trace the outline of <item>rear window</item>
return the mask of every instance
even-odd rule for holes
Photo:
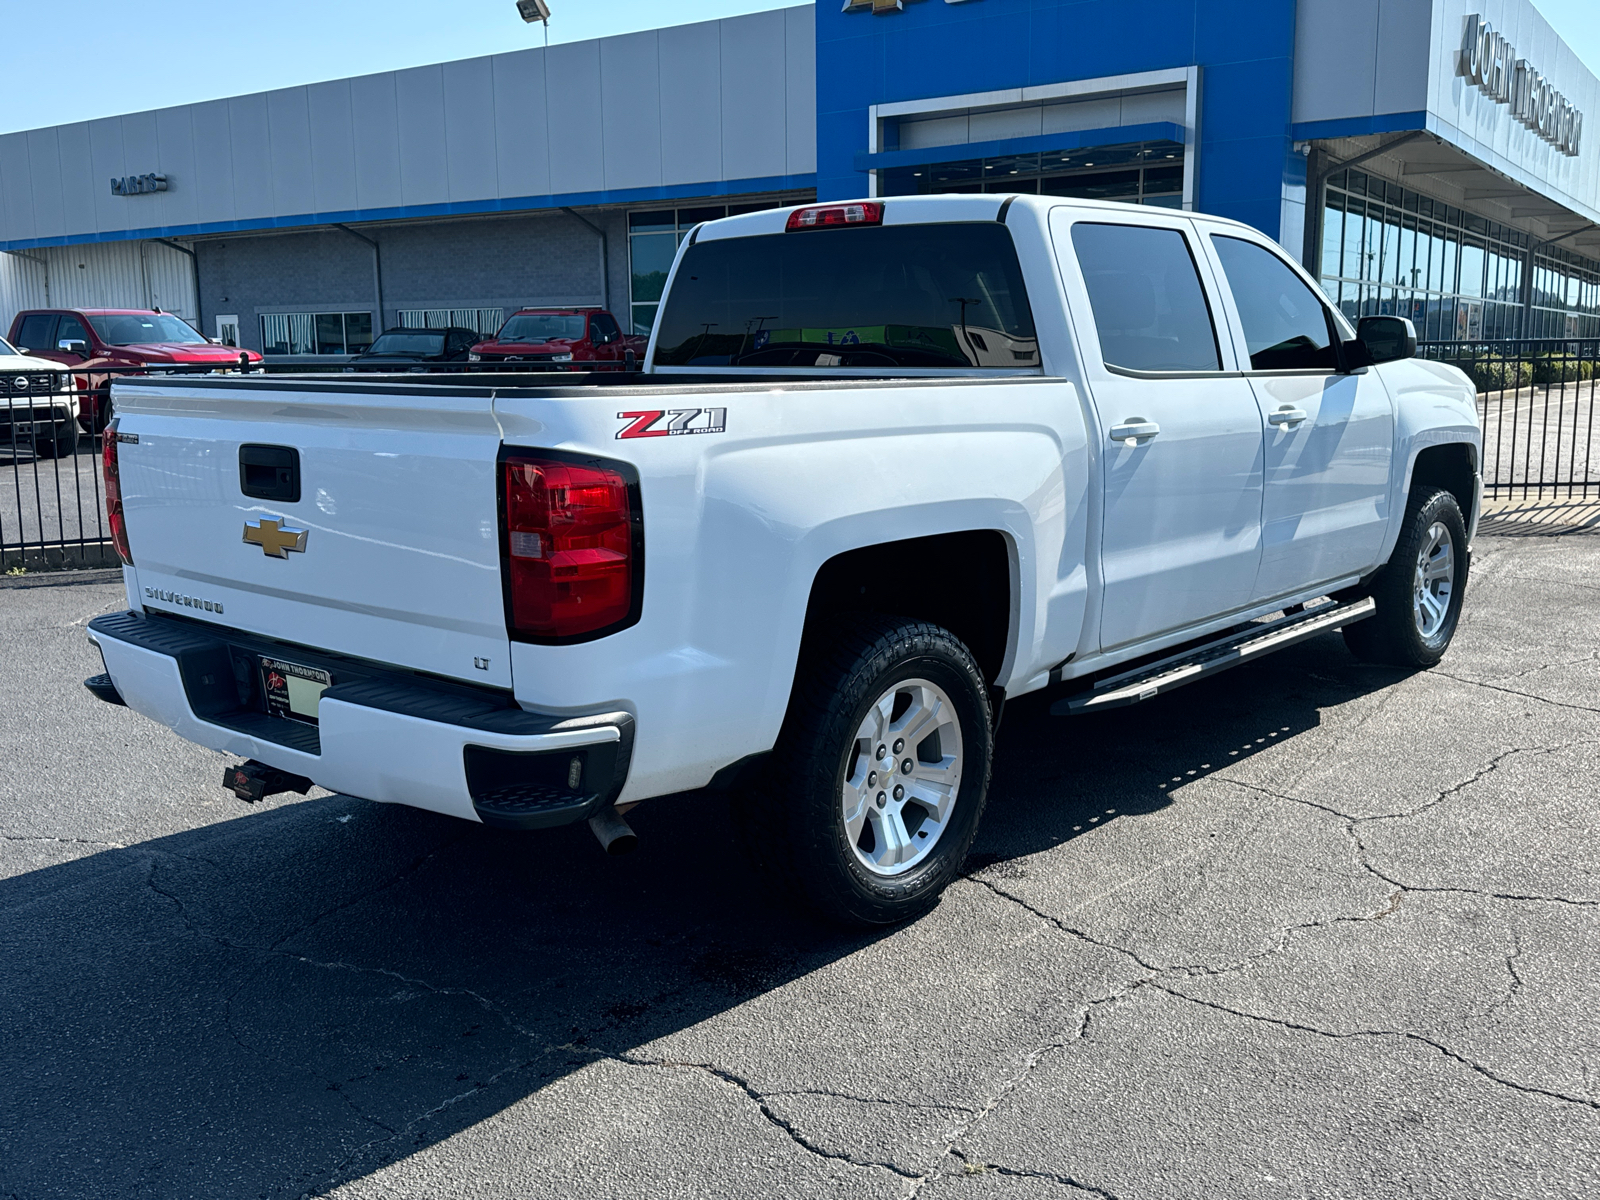
[[[1033,320],[1011,236],[997,221],[831,229],[698,242],[686,250],[660,318],[655,365],[704,367],[941,368],[1035,368],[1040,362]]]

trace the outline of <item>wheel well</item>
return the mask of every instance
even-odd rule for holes
[[[807,633],[820,630],[822,622],[842,612],[873,612],[927,621],[949,630],[971,649],[986,680],[992,684],[998,678],[1007,648],[1010,616],[1010,557],[1006,537],[995,530],[958,532],[873,545],[841,553],[823,564],[813,583],[806,618]]]
[[[1419,452],[1412,471],[1411,490],[1414,495],[1422,487],[1438,487],[1450,492],[1458,502],[1468,529],[1472,527],[1475,492],[1474,477],[1475,473],[1472,448],[1463,442],[1430,447]]]

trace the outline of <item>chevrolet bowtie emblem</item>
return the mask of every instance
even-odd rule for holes
[[[281,519],[263,518],[256,524],[245,523],[243,535],[244,542],[261,546],[264,555],[286,559],[288,551],[305,552],[308,530],[288,528]]]

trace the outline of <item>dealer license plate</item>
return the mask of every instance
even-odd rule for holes
[[[331,675],[326,671],[274,658],[260,657],[260,668],[263,692],[269,714],[314,724],[318,723],[318,708],[322,692],[331,685]]]

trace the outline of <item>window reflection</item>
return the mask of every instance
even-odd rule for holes
[[[1182,208],[1184,147],[1177,142],[1161,141],[1108,147],[1012,155],[893,168],[877,172],[879,196],[945,193],[1013,192],[1117,201],[1163,207]]]
[[[1534,245],[1531,275],[1525,280],[1531,240],[1527,234],[1353,169],[1330,178],[1324,217],[1320,267],[1324,291],[1352,321],[1363,315],[1409,315],[1423,340],[1600,336],[1600,263],[1561,246]]]

